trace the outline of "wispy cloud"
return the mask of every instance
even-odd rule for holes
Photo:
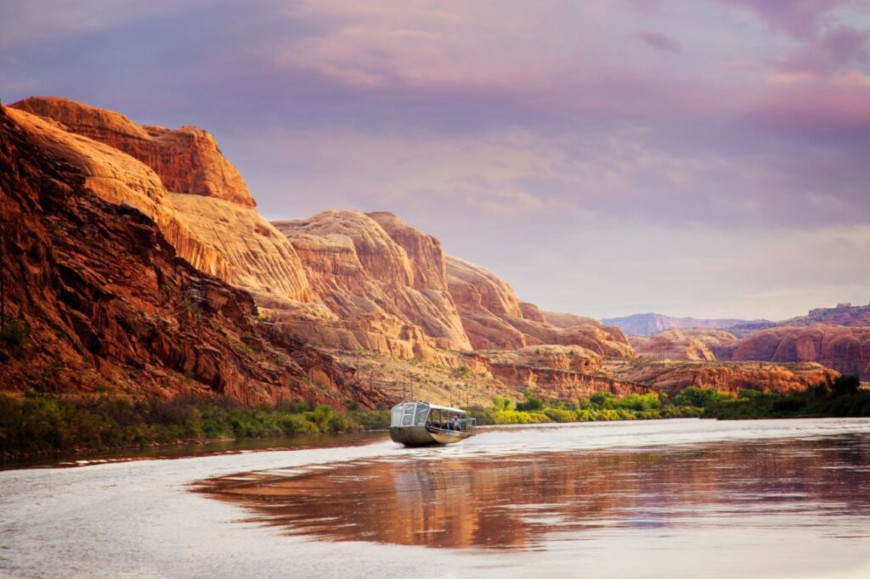
[[[679,53],[683,51],[683,47],[680,42],[662,33],[646,31],[640,31],[634,35],[647,45],[652,48],[659,51],[668,52]]]

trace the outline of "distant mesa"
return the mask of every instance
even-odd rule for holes
[[[650,336],[659,332],[672,329],[725,329],[748,324],[770,324],[764,320],[718,319],[701,319],[690,317],[675,317],[654,313],[645,313],[613,318],[602,319],[603,323],[618,327],[628,335],[641,336]]]

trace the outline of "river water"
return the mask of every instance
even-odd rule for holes
[[[405,449],[379,436],[367,445],[242,452],[185,458],[112,462],[75,468],[20,469],[0,472],[0,576],[19,577],[535,577],[870,577],[870,419],[808,419],[767,421],[666,420],[484,429],[478,436],[451,447]]]

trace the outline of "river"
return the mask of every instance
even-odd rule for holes
[[[478,436],[451,447],[406,449],[376,435],[368,444],[280,450],[254,450],[183,458],[113,461],[72,468],[33,468],[0,471],[0,577],[530,577],[766,577],[847,578],[870,577],[870,419],[805,419],[750,421],[671,420],[575,424],[483,429]]]

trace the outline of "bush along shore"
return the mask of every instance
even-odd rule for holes
[[[263,406],[247,408],[222,399],[210,401],[181,397],[168,401],[154,399],[131,402],[125,399],[66,399],[39,394],[12,395],[0,394],[0,457],[8,459],[57,453],[134,448],[227,439],[274,438],[299,435],[385,429],[389,426],[389,410],[361,411],[354,402],[338,413],[327,405],[313,406],[303,402],[284,402],[273,408]],[[664,393],[618,397],[606,391],[575,402],[543,402],[528,391],[521,402],[496,396],[490,409],[474,408],[469,411],[481,425],[652,419],[695,417],[725,419],[779,418],[818,416],[845,417],[870,417],[870,390],[859,388],[859,378],[841,375],[831,386],[817,385],[804,390],[778,394],[745,389],[734,395],[709,388],[689,387],[671,398]]]
[[[575,402],[544,403],[527,391],[524,400],[516,402],[504,397],[495,397],[492,410],[475,409],[472,413],[480,424],[513,424],[651,419],[694,417],[724,419],[740,419],[814,417],[870,417],[870,389],[859,388],[860,380],[853,376],[839,376],[831,387],[821,384],[803,390],[779,394],[743,389],[737,394],[725,393],[712,388],[689,387],[671,398],[664,393],[639,395],[633,394],[619,398],[606,391]]]
[[[347,432],[388,428],[389,411],[361,411],[352,402],[346,410],[337,412],[327,405],[312,406],[304,402],[284,402],[273,408],[263,406],[247,408],[222,399],[209,401],[180,397],[167,401],[156,399],[137,401],[105,397],[94,399],[66,399],[38,394],[26,394],[22,397],[0,394],[0,457],[12,458],[84,451],[136,448],[224,439],[275,438],[296,435]]]

